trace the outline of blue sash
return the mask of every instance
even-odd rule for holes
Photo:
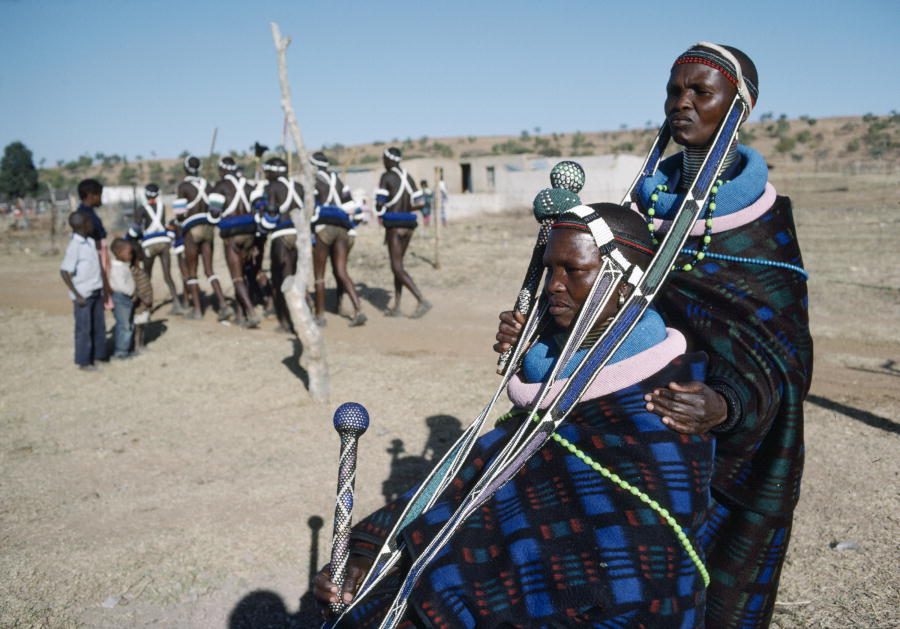
[[[209,224],[208,215],[207,213],[199,213],[186,217],[182,223],[182,228],[185,233],[190,229],[198,225],[202,225]]]
[[[386,212],[381,217],[384,227],[396,227],[417,228],[417,217],[415,213]]]
[[[218,225],[220,231],[220,235],[224,238],[244,234],[255,234],[257,229],[256,220],[256,215],[252,214],[242,214],[244,215],[230,216],[221,219]]]
[[[348,229],[352,229],[353,225],[348,214],[342,208],[331,205],[324,205],[317,208],[318,216],[316,224],[334,225]]]
[[[141,236],[142,245],[147,246],[154,244],[169,242],[170,243],[172,239],[168,231],[158,231],[160,232],[146,233]]]

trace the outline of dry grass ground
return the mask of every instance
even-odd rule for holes
[[[491,217],[446,227],[439,271],[432,268],[433,247],[422,229],[414,236],[408,267],[436,308],[423,319],[387,319],[380,315],[392,289],[379,229],[363,228],[353,252],[351,274],[362,290],[370,322],[352,330],[345,319],[330,313],[325,327],[334,395],[331,404],[314,404],[307,398],[296,362],[300,347],[268,319],[260,330],[246,331],[216,323],[211,312],[199,323],[156,314],[149,351],[131,362],[104,365],[97,374],[77,373],[72,364],[72,318],[57,270],[62,253],[46,255],[48,243],[33,234],[7,233],[0,242],[0,436],[0,627],[313,627],[315,613],[306,594],[309,567],[322,563],[330,545],[328,528],[333,508],[337,438],[330,426],[333,408],[350,399],[368,406],[373,423],[361,443],[358,512],[376,509],[396,484],[408,483],[488,399],[496,382],[491,344],[497,312],[512,304],[535,227],[525,214]],[[900,425],[900,331],[900,258],[894,252],[900,233],[896,178],[811,176],[774,179],[779,191],[792,195],[810,279],[811,318],[816,344],[816,370],[807,412],[807,471],[775,620],[776,627],[885,628],[900,626],[897,478]],[[855,550],[833,550],[833,542],[854,542]]]

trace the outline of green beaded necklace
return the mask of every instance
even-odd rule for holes
[[[691,271],[698,262],[704,259],[712,239],[711,235],[713,223],[713,214],[716,209],[716,197],[720,187],[728,182],[718,179],[711,189],[709,199],[704,216],[705,228],[700,247],[695,253],[691,261],[682,265],[673,265],[672,271]],[[655,204],[659,197],[659,192],[668,192],[668,185],[660,184],[656,186],[657,192],[652,193],[650,197],[651,204],[646,212],[646,222],[652,237],[653,245],[659,245],[655,235],[655,228],[653,221],[656,211]]]

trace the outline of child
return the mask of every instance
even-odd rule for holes
[[[110,262],[106,247],[106,241],[107,233],[100,218],[94,210],[101,206],[101,200],[103,188],[102,184],[94,179],[85,179],[79,183],[77,189],[81,202],[77,210],[89,217],[93,225],[93,231],[92,235],[100,260],[101,271],[105,287],[107,287]],[[104,288],[103,299],[104,303],[109,310],[112,306],[109,292]]]
[[[94,371],[98,368],[93,362],[106,359],[106,335],[102,294],[109,291],[108,283],[101,269],[100,260],[92,234],[94,233],[94,223],[86,213],[74,212],[69,215],[68,222],[74,233],[68,246],[60,268],[61,277],[69,290],[69,295],[74,304],[75,330],[75,362],[81,371]]]
[[[423,218],[423,222],[426,229],[429,225],[430,221],[434,195],[432,190],[428,188],[427,181],[423,179],[420,182],[420,186],[423,193],[423,197],[424,205],[421,211]]]
[[[115,238],[111,244],[112,259],[109,277],[110,288],[112,293],[113,313],[115,318],[114,341],[114,352],[113,357],[119,359],[131,359],[130,349],[132,341],[133,331],[132,319],[133,305],[132,299],[135,292],[135,282],[131,272],[131,265],[134,254],[133,245],[128,241],[121,238]]]
[[[149,277],[140,264],[138,256],[134,254],[130,269],[135,286],[135,290],[133,299],[134,305],[134,314],[133,318],[134,326],[134,354],[138,354],[145,348],[144,339],[144,327],[149,321],[153,298],[152,285]]]

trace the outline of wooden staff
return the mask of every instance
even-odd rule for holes
[[[434,234],[434,244],[435,248],[434,259],[434,265],[435,269],[440,269],[440,259],[439,255],[441,235],[441,214],[443,207],[441,189],[441,183],[443,176],[443,169],[440,167],[435,167],[432,207],[432,219],[435,223]]]

